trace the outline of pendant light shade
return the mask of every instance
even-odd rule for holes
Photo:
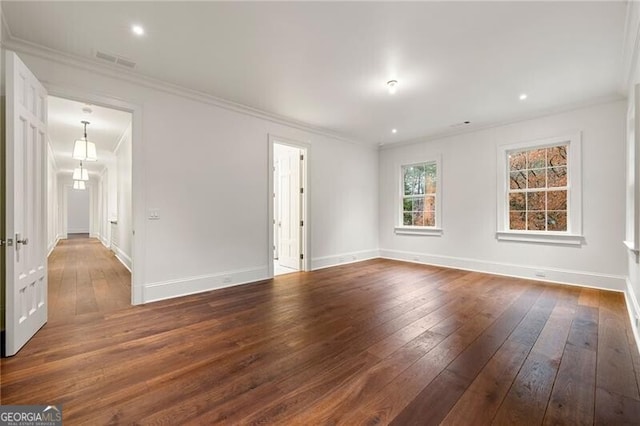
[[[85,182],[83,181],[78,180],[74,180],[73,187],[73,189],[78,190],[85,190],[86,188]]]
[[[87,181],[89,180],[88,171],[87,169],[83,168],[82,163],[81,161],[79,169],[78,167],[74,169],[72,179],[78,181]]]
[[[97,161],[97,152],[96,148],[95,143],[88,141],[87,136],[86,128],[87,124],[91,124],[87,121],[81,121],[84,126],[84,138],[76,140],[74,146],[72,157],[75,159],[83,161]]]

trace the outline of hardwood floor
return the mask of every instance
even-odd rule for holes
[[[96,239],[88,238],[88,234],[70,234],[70,238],[66,240],[61,240],[50,256],[48,261],[49,275],[49,288],[48,301],[49,325],[78,320],[84,321],[90,317],[103,318],[105,313],[131,306],[131,274],[116,258],[112,252],[108,250]]]
[[[99,243],[78,240],[62,243],[50,258],[51,287],[51,307],[75,309],[75,313],[53,318],[15,357],[2,360],[2,404],[62,403],[65,424],[262,424],[463,424],[640,424],[640,363],[621,294],[378,259],[307,273],[284,275],[273,280],[139,306],[124,306],[124,297],[115,295],[108,303],[109,289],[125,294],[127,274],[122,273]],[[70,281],[76,267],[75,291]]]

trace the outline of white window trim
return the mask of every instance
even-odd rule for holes
[[[441,236],[443,232],[442,225],[442,166],[441,155],[435,155],[419,161],[408,163],[403,163],[399,165],[396,204],[396,225],[394,229],[396,235],[416,235]],[[403,225],[403,202],[404,192],[403,183],[404,179],[403,172],[403,168],[409,166],[426,164],[424,163],[435,163],[437,172],[436,179],[436,192],[435,197],[436,201],[435,212],[436,217],[435,226],[431,227],[423,226],[409,226]]]
[[[581,245],[585,241],[582,232],[582,213],[581,132],[561,136],[538,140],[497,146],[497,227],[496,236],[498,240],[570,245]],[[512,151],[526,150],[562,144],[567,142],[569,146],[568,171],[568,191],[567,202],[568,206],[567,231],[563,232],[509,230],[509,213],[508,198],[509,182],[507,177],[508,153]]]

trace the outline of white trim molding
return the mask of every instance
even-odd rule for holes
[[[268,275],[269,269],[267,264],[259,267],[198,276],[188,277],[180,279],[151,283],[144,286],[143,293],[143,303],[158,301],[178,297],[239,285],[255,283],[270,279]]]
[[[627,276],[626,280],[625,299],[635,341],[639,351],[640,351],[640,306],[633,290],[632,284],[629,278]]]
[[[132,272],[132,260],[130,256],[121,249],[115,244],[113,244],[111,248],[112,249],[114,253],[116,258],[121,262],[129,272]]]
[[[417,235],[440,236],[443,234],[443,230],[441,228],[429,227],[400,226],[396,226],[394,229],[395,234],[402,235]]]
[[[623,292],[625,288],[625,281],[626,277],[622,276],[545,267],[538,267],[464,258],[436,255],[424,253],[389,250],[380,250],[380,257],[388,259],[417,263],[478,272],[514,277],[554,283],[571,285]]]
[[[359,262],[374,259],[380,257],[379,250],[367,250],[363,251],[359,251],[339,254],[335,255],[313,258],[311,262],[312,270],[317,270],[331,267],[341,265]]]
[[[584,244],[584,237],[581,235],[562,233],[548,232],[541,232],[537,233],[533,231],[526,232],[512,231],[499,231],[495,233],[498,240],[509,241],[529,242],[534,243],[540,243],[574,245],[580,245]]]

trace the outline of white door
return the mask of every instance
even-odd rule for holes
[[[6,201],[6,238],[12,240],[12,245],[6,247],[6,339],[5,343],[6,355],[13,355],[47,322],[47,269],[45,245],[46,237],[46,187],[45,183],[46,171],[47,92],[15,53],[6,51]]]
[[[276,145],[274,149],[277,147],[280,152],[279,161],[279,193],[277,198],[279,202],[279,246],[278,255],[280,265],[298,270],[300,269],[300,234],[301,230],[300,223],[300,150],[295,148],[282,145]]]

